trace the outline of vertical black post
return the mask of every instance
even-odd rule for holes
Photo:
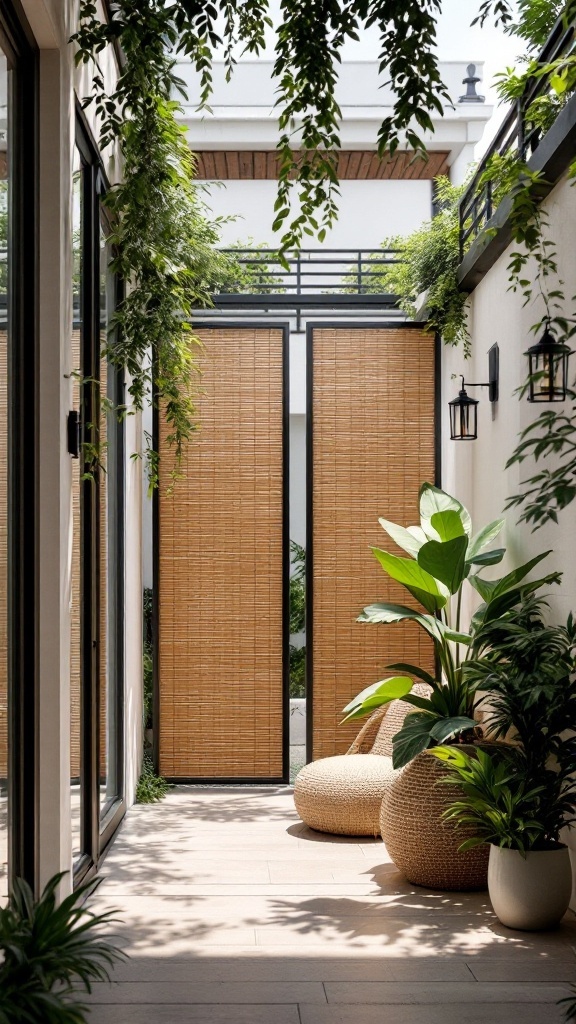
[[[313,675],[313,582],[314,561],[313,540],[313,325],[308,322],[306,334],[306,568],[305,591],[306,665],[305,679],[306,683],[306,762],[313,760],[313,718],[314,714],[313,703],[314,682]]]
[[[283,386],[282,409],[282,472],[283,486],[282,507],[282,682],[283,687],[282,772],[284,781],[288,783],[290,779],[290,662],[289,658],[290,636],[290,459],[290,410],[289,365],[290,327],[285,324],[282,328],[282,366]]]
[[[7,434],[8,459],[7,490],[8,639],[8,711],[9,880],[22,877],[37,889],[38,755],[38,431],[39,384],[37,375],[38,357],[38,207],[39,203],[38,124],[39,63],[37,47],[20,9],[17,14],[11,4],[3,3],[0,21],[11,80],[7,97],[11,188],[10,229],[11,286],[8,301],[8,411]]]

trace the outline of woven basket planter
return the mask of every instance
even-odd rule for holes
[[[456,829],[453,824],[442,821],[442,812],[459,794],[459,785],[438,784],[440,779],[448,774],[443,764],[431,755],[424,753],[419,755],[400,772],[386,792],[383,800],[380,821],[382,838],[394,863],[411,883],[435,889],[469,891],[486,889],[489,848],[487,844],[463,853],[459,852],[458,847],[471,834],[462,828]],[[472,751],[473,747],[463,748]]]

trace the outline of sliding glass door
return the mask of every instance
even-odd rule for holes
[[[36,447],[37,399],[35,385],[36,359],[36,216],[37,148],[36,125],[37,95],[37,52],[27,27],[8,2],[0,6],[0,904],[7,893],[11,878],[17,875],[35,883],[36,777],[36,663],[37,641],[36,584]]]
[[[72,829],[75,879],[77,883],[93,871],[124,810],[123,785],[123,467],[124,458],[123,427],[114,409],[123,402],[122,380],[116,368],[107,361],[104,350],[113,340],[112,319],[119,297],[119,285],[111,267],[113,253],[108,242],[110,227],[103,202],[107,185],[98,154],[80,113],[77,126],[73,205],[74,291],[74,320],[72,338],[74,412],[79,418],[79,445],[73,473],[73,519],[71,613],[71,763]]]

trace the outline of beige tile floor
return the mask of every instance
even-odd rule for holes
[[[418,888],[407,883],[392,865],[381,842],[330,837],[310,831],[297,818],[290,789],[207,789],[184,787],[173,790],[162,804],[132,808],[102,868],[102,881],[92,901],[95,908],[116,907],[120,920],[117,931],[130,959],[115,971],[115,984],[98,986],[92,1001],[91,1024],[377,1024],[513,1024],[559,1024],[564,1018],[556,1003],[576,980],[576,919],[570,914],[559,930],[539,935],[509,931],[497,923],[485,894],[451,894]]]

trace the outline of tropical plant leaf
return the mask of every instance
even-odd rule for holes
[[[396,556],[377,548],[372,548],[373,553],[383,568],[396,582],[400,582],[425,608],[432,615],[444,607],[448,599],[448,594],[435,578],[423,569],[418,562]]]
[[[422,538],[418,538],[410,530],[389,521],[383,518],[379,518],[379,523],[384,530],[397,545],[409,554],[416,558],[418,552],[423,543],[427,540],[426,536],[422,533]]]
[[[419,497],[419,505],[422,527],[428,536],[430,528],[434,531],[431,539],[437,539],[437,535],[431,522],[432,516],[437,513],[452,510],[457,512],[461,520],[465,534],[470,537],[472,525],[469,513],[459,501],[442,490],[428,483],[424,483],[420,488]]]
[[[475,557],[478,555],[499,535],[505,524],[505,519],[498,519],[489,524],[481,530],[470,540],[466,556],[467,561],[475,562]]]
[[[449,738],[454,736],[458,733],[466,731],[475,728],[477,724],[474,720],[466,716],[461,716],[444,719],[437,722],[432,727],[430,731],[431,740],[432,739],[439,743],[443,743]]]
[[[488,602],[492,599],[500,596],[518,586],[519,583],[530,573],[532,569],[551,553],[551,548],[545,552],[535,557],[509,573],[505,576],[498,580],[493,581],[481,580],[476,576],[470,578],[470,582],[478,592],[484,601]]]
[[[388,669],[404,673],[410,673],[431,686],[435,686],[435,679],[431,674],[418,666],[407,663],[393,663],[386,666]]]
[[[481,566],[497,564],[501,562],[506,552],[505,548],[500,548],[487,552],[479,553],[469,560],[468,556],[466,560],[469,565],[477,565]]]
[[[426,615],[405,606],[388,603],[375,603],[364,608],[356,621],[366,623],[378,623],[393,624],[408,619],[416,622],[430,634],[436,640],[441,640],[440,623],[432,616]]]
[[[449,541],[458,537],[465,536],[465,533],[461,518],[458,512],[452,509],[447,510],[433,514],[430,521],[433,528],[438,535],[441,541]]]
[[[465,633],[456,631],[444,626],[440,622],[440,627],[442,634],[445,639],[455,643],[459,643],[468,646],[472,643],[473,638],[472,634]]]
[[[394,676],[380,681],[365,688],[344,707],[343,713],[348,713],[356,711],[361,707],[367,709],[369,703],[371,709],[381,706],[395,699],[400,699],[412,689],[413,680],[406,676]]]
[[[437,719],[433,714],[419,711],[409,713],[406,717],[403,727],[393,738],[393,768],[402,768],[429,746],[431,738],[431,730]]]
[[[411,525],[407,527],[407,532],[411,534],[419,544],[420,547],[429,540],[429,539],[420,526],[416,525]]]
[[[465,577],[465,558],[467,546],[467,538],[462,535],[444,542],[440,542],[432,540],[422,547],[418,554],[418,566],[425,570],[431,577],[441,582],[452,594],[456,594]]]

